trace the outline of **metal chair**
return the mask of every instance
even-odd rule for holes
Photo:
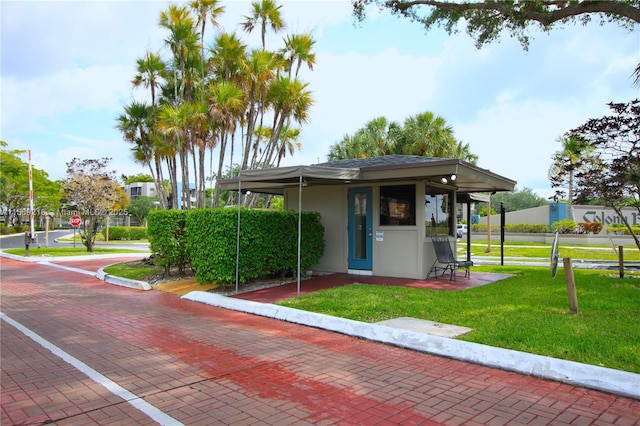
[[[431,269],[435,271],[435,275],[437,276],[437,269],[443,269],[442,275],[448,270],[451,272],[451,280],[455,281],[456,277],[455,271],[459,268],[465,268],[465,277],[470,279],[470,267],[473,266],[473,261],[458,261],[453,252],[448,237],[444,236],[434,236],[432,240],[437,259],[434,263]],[[445,265],[444,269],[436,267],[437,263]],[[430,276],[431,271],[429,273]]]

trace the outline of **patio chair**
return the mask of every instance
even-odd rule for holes
[[[455,281],[456,277],[456,269],[461,268],[465,268],[465,277],[470,279],[470,267],[473,266],[473,261],[458,261],[453,252],[448,237],[442,237],[434,236],[432,240],[437,259],[432,268],[437,278],[437,269],[443,269],[442,276],[449,270],[451,273],[451,280]],[[443,268],[438,268],[435,264],[441,264],[446,266]]]

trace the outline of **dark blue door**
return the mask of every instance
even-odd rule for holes
[[[349,247],[348,264],[348,269],[365,270],[372,271],[372,187],[364,187],[362,188],[350,188],[348,194],[348,243]]]

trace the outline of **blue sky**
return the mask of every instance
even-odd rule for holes
[[[283,35],[311,31],[315,37],[316,66],[303,74],[315,99],[308,124],[304,126],[300,140],[304,149],[283,161],[283,165],[310,164],[325,161],[330,146],[381,115],[398,122],[427,110],[443,117],[453,128],[457,138],[470,145],[471,151],[479,156],[478,166],[518,181],[518,188],[529,187],[544,198],[551,195],[547,174],[552,154],[561,147],[555,140],[567,130],[608,113],[607,102],[626,102],[640,95],[630,76],[640,58],[640,34],[612,25],[567,26],[547,34],[534,34],[528,52],[508,36],[479,50],[464,30],[452,37],[437,29],[428,33],[414,23],[372,10],[366,21],[355,26],[349,1],[284,1],[282,9],[287,31],[266,41],[271,49],[281,48]],[[132,99],[144,100],[144,93],[130,87],[136,60],[148,49],[167,53],[163,46],[164,31],[157,25],[160,13],[172,2],[148,1],[18,1],[4,1],[0,3],[1,53],[1,138],[13,149],[31,149],[34,167],[46,170],[53,179],[64,178],[67,163],[74,157],[89,158],[112,157],[111,167],[120,175],[148,172],[130,159],[129,147],[115,128],[115,119]],[[258,39],[243,32],[238,25],[251,8],[248,1],[223,2],[227,9],[221,23],[225,31],[235,31],[251,46],[258,46]]]

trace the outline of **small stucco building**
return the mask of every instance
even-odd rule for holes
[[[448,235],[455,252],[457,242],[455,237],[459,202],[486,201],[490,192],[512,191],[516,185],[515,181],[457,159],[394,155],[390,156],[335,161],[309,166],[295,166],[270,169],[241,171],[238,177],[221,182],[221,189],[283,195],[285,209],[319,212],[325,229],[326,250],[320,262],[313,267],[314,271],[422,279],[433,276],[432,269],[437,260],[430,237]]]

